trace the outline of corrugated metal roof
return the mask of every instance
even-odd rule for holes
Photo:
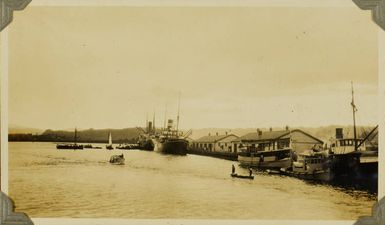
[[[269,140],[273,140],[290,133],[290,131],[286,130],[282,130],[280,131],[267,131],[261,132],[263,133],[259,135],[258,132],[252,132],[240,137],[233,141],[258,141]]]
[[[221,140],[230,136],[239,137],[233,134],[229,134],[227,135],[210,135],[204,136],[196,140],[195,142],[215,142]]]
[[[295,129],[290,131],[291,130],[271,131],[265,131],[260,135],[258,135],[258,132],[255,132],[247,134],[236,139],[234,142],[249,141],[270,141],[275,140],[281,138],[285,136],[289,137],[290,133],[299,132],[304,134],[320,142],[320,143],[324,143],[322,141],[315,137],[299,129]]]

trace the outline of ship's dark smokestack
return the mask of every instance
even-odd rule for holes
[[[147,131],[148,133],[152,132],[153,126],[153,124],[150,120],[148,123]]]
[[[167,124],[168,131],[169,129],[170,131],[173,127],[173,120],[172,119],[168,119]]]
[[[335,135],[336,139],[343,139],[343,128],[336,128],[336,134]]]

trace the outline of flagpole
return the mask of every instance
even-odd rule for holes
[[[355,149],[353,150],[357,151],[357,141],[356,124],[355,116],[356,108],[354,102],[354,96],[353,81],[351,81],[352,93],[352,102],[351,102],[353,114],[353,120],[354,142]]]

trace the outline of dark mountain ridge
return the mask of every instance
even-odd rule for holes
[[[81,130],[77,130],[77,141],[84,143],[107,143],[109,132],[111,132],[113,143],[135,143],[141,133],[143,133],[143,128],[106,129],[94,129]],[[39,134],[23,133],[9,134],[9,141],[34,141],[57,142],[74,142],[74,131],[54,130],[49,129]],[[300,129],[325,142],[326,144],[331,138],[335,137],[335,128],[343,128],[345,137],[353,137],[353,126],[347,126],[329,125],[331,126],[317,127],[290,127],[291,130],[296,129]],[[194,140],[207,135],[210,133],[210,135],[222,135],[226,133],[241,136],[253,132],[257,132],[257,128],[203,128],[201,129],[193,129],[190,137]],[[366,136],[373,128],[373,126],[357,126],[357,137],[362,138]],[[378,139],[377,132],[374,132],[369,140],[375,144],[378,144]],[[264,132],[269,132],[270,128],[258,128]],[[287,128],[273,127],[272,130],[283,130]]]

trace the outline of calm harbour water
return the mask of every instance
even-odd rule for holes
[[[313,219],[355,220],[360,216],[369,214],[377,196],[361,191],[348,190],[319,184],[310,184],[298,179],[274,175],[256,174],[254,180],[235,179],[230,177],[231,165],[237,162],[195,155],[175,156],[135,150],[128,151],[99,149],[78,151],[68,150],[56,150],[55,143],[9,143],[9,195],[15,202],[17,211],[25,212],[31,217],[82,217],[147,218],[151,219],[170,218],[201,219]],[[110,155],[123,153],[126,160],[125,165],[115,166],[108,163]],[[247,170],[236,167],[239,174],[247,174]]]

